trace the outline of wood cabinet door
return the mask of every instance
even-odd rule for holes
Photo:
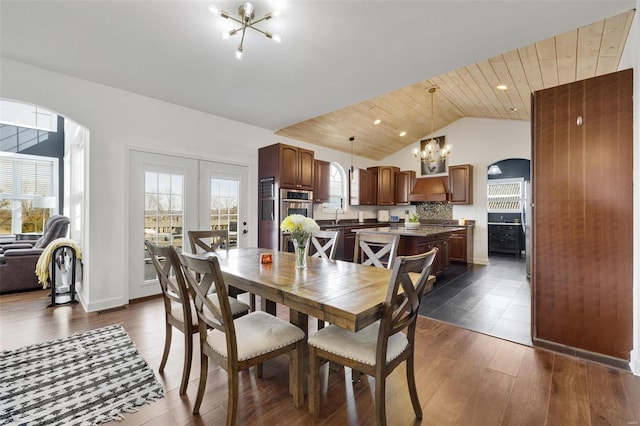
[[[395,205],[406,205],[410,204],[409,195],[414,186],[416,174],[415,171],[401,171],[396,174],[396,184]]]
[[[606,355],[628,361],[633,343],[633,74],[631,69],[534,92],[533,100],[532,188],[533,200],[532,232],[533,238],[532,274],[533,298],[533,341],[539,340]]]
[[[303,189],[309,190],[313,190],[314,182],[314,151],[308,150],[302,148],[298,148],[297,165],[298,163],[298,176],[297,180],[298,188]]]
[[[449,241],[449,257],[450,261],[457,262],[461,262],[466,263],[467,261],[466,256],[467,252],[466,247],[466,232],[456,232],[451,234]]]
[[[396,179],[396,174],[399,168],[393,167],[379,167],[377,173],[377,205],[386,206],[395,205]]]
[[[287,188],[298,188],[298,148],[286,145],[280,145],[280,173],[279,177],[280,181],[280,187]]]
[[[315,160],[314,163],[315,164],[313,198],[314,196],[314,203],[321,203],[328,202],[330,198],[330,162],[319,160]]]
[[[448,168],[449,180],[449,189],[451,193],[451,204],[472,204],[473,184],[472,180],[473,170],[471,165],[467,164],[468,165],[461,165],[451,166]]]

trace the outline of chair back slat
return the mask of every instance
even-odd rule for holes
[[[170,314],[171,310],[171,300],[181,305],[184,315],[183,322],[190,324],[192,314],[189,301],[190,299],[189,293],[180,264],[177,253],[172,246],[160,246],[153,243],[145,239],[145,245],[150,255],[152,263],[156,272],[165,301],[165,307]]]
[[[227,230],[207,230],[203,231],[188,231],[188,235],[190,242],[192,254],[212,252],[219,250],[224,247],[227,250],[229,250],[229,234]]]
[[[335,260],[337,242],[340,232],[341,231],[315,231],[311,237],[311,242],[315,248],[316,252],[311,257],[320,257],[326,260]]]
[[[227,290],[217,257],[188,254],[180,254],[180,261],[182,265],[187,285],[192,291],[195,306],[199,321],[199,327],[202,335],[206,336],[206,327],[212,327],[226,334],[228,348],[232,347],[236,351],[235,329],[233,323],[233,316],[230,305]],[[217,298],[218,304],[213,303],[211,298]]]
[[[380,267],[389,269],[393,267],[396,256],[400,238],[400,235],[381,234],[362,232],[356,233],[356,240],[354,250],[354,262],[357,262],[362,252],[362,264],[365,265]]]

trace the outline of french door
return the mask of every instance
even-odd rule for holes
[[[155,270],[144,245],[145,239],[160,245],[173,245],[177,251],[191,252],[188,237],[188,230],[224,229],[229,231],[231,248],[247,246],[247,227],[248,167],[175,156],[150,153],[132,150],[130,154],[129,253],[129,300],[160,293]]]

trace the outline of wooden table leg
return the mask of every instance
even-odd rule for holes
[[[296,395],[301,395],[300,400],[296,402],[296,407],[301,407],[304,403],[304,396],[307,392],[308,359],[308,348],[307,344],[308,332],[308,315],[294,310],[290,308],[290,323],[302,329],[305,334],[305,338],[302,347],[302,358],[298,357],[298,359],[302,364],[301,368],[295,364],[297,360],[290,359],[294,368],[290,369],[289,386],[290,392],[296,399]],[[295,377],[291,372],[293,371],[301,373],[301,377]],[[300,386],[302,388],[302,392],[297,392]],[[299,401],[300,405],[297,404]]]

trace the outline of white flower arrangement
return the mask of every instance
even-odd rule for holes
[[[280,225],[280,229],[291,234],[291,238],[301,245],[303,245],[305,240],[309,238],[312,233],[321,230],[314,219],[303,216],[305,215],[294,214],[286,217]]]

